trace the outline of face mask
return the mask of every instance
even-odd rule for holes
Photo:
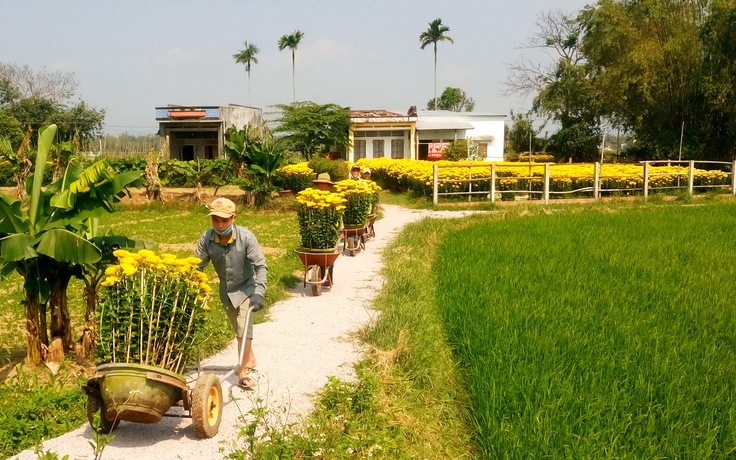
[[[221,232],[216,229],[214,229],[215,233],[216,233],[220,236],[226,236],[231,234],[233,229],[233,227],[232,225],[225,230]]]

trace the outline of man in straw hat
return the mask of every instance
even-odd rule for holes
[[[312,181],[315,188],[322,190],[331,191],[334,184],[331,180],[329,173],[324,172],[318,175],[317,179]]]
[[[219,290],[220,298],[236,334],[238,343],[238,353],[242,348],[242,341],[245,337],[245,351],[236,373],[241,387],[252,388],[257,384],[254,375],[256,363],[252,348],[253,329],[252,314],[246,324],[247,310],[252,307],[253,313],[263,309],[267,280],[267,266],[265,257],[255,235],[245,227],[235,225],[235,204],[227,198],[217,198],[209,206],[212,227],[205,231],[200,238],[195,249],[195,256],[202,260],[198,267],[201,271],[211,261],[220,281]]]

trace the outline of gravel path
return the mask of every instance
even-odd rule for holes
[[[293,422],[313,408],[312,396],[327,383],[328,375],[348,380],[354,377],[352,365],[361,358],[359,343],[351,338],[353,333],[372,321],[378,313],[371,308],[374,296],[381,289],[383,281],[379,274],[382,267],[381,253],[386,246],[405,225],[425,217],[464,217],[473,211],[444,211],[410,210],[390,205],[382,205],[383,218],[375,223],[376,237],[368,241],[366,250],[351,257],[343,254],[334,262],[335,282],[332,288],[325,288],[321,296],[313,297],[309,288],[303,288],[300,282],[290,298],[270,306],[270,322],[254,325],[254,350],[258,361],[259,385],[255,391],[245,391],[238,387],[236,377],[232,376],[222,383],[225,400],[222,421],[217,435],[209,440],[196,438],[189,418],[166,417],[156,424],[120,423],[112,443],[106,447],[102,459],[109,460],[213,459],[222,457],[221,451],[237,437],[239,417],[249,411],[258,399],[272,412]],[[68,454],[70,460],[94,459],[89,443],[93,440],[91,428],[86,422],[82,427],[44,443],[44,450],[55,452],[61,456]],[[203,362],[201,367],[222,376],[238,361],[234,339],[228,348]],[[36,460],[36,456],[31,449],[10,458],[20,460]]]

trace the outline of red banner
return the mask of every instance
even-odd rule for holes
[[[439,142],[441,143],[428,143],[428,160],[432,161],[436,161],[441,160],[445,149],[450,143],[445,143]]]

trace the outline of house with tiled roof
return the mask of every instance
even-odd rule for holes
[[[352,161],[364,158],[383,158],[433,160],[441,159],[444,148],[452,142],[459,139],[467,139],[477,146],[479,157],[488,161],[503,161],[503,153],[505,115],[468,112],[455,112],[439,110],[418,111],[412,106],[405,115],[385,110],[351,110],[350,147],[346,153],[346,159]]]
[[[351,124],[349,132],[350,147],[347,152],[347,160],[354,161],[363,158],[377,158],[416,159],[416,115],[404,115],[386,110],[351,110]]]

